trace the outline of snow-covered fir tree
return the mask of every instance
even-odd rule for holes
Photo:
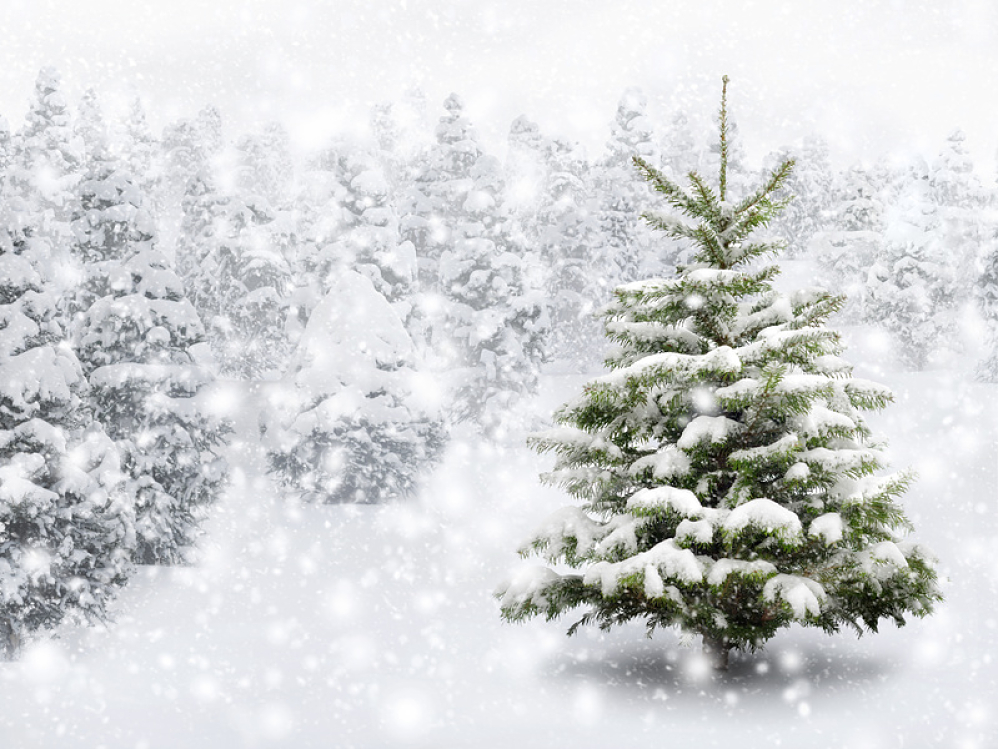
[[[632,159],[639,156],[656,165],[660,163],[658,144],[651,121],[647,114],[647,99],[639,89],[626,90],[619,102],[603,158],[595,167],[593,179],[597,198],[600,232],[603,242],[600,254],[610,262],[604,273],[611,278],[611,286],[653,274],[657,275],[676,264],[660,250],[656,253],[651,251],[653,240],[649,228],[640,221],[638,206],[645,204],[650,194],[647,184],[634,170]]]
[[[545,340],[550,326],[548,306],[539,291],[530,287],[523,260],[524,251],[510,231],[508,223],[495,215],[501,203],[502,181],[501,168],[497,160],[487,157],[478,160],[470,172],[471,185],[461,211],[450,218],[452,245],[441,254],[439,267],[445,318],[436,338],[438,361],[451,380],[452,391],[450,413],[455,420],[471,422],[486,434],[498,435],[510,422],[517,399],[536,391],[540,366],[546,358]]]
[[[412,243],[418,257],[418,278],[423,294],[434,294],[441,289],[439,264],[441,252],[450,245],[452,229],[450,219],[463,205],[471,185],[470,169],[485,155],[472,124],[465,114],[463,100],[453,93],[444,102],[445,115],[441,117],[435,131],[435,142],[415,158],[410,182],[401,195],[399,208],[402,237]]]
[[[963,302],[957,266],[951,257],[941,213],[931,196],[928,167],[923,163],[914,165],[897,201],[886,214],[883,238],[867,276],[865,295],[865,312],[869,321],[889,332],[896,342],[898,358],[909,368],[922,369],[959,349],[958,323]]]
[[[213,180],[222,147],[221,116],[215,107],[205,107],[194,120],[182,119],[170,123],[164,128],[161,141],[163,165],[163,172],[161,184],[162,195],[160,201],[164,209],[161,214],[166,234],[171,240],[178,230],[183,235],[181,206],[185,196],[191,188],[191,182],[199,177],[204,179],[207,174]]]
[[[401,239],[398,215],[390,202],[391,186],[376,155],[361,148],[357,148],[342,157],[338,172],[342,184],[341,199],[341,233],[330,249],[342,266],[353,269],[368,277],[377,290],[394,305],[402,320],[407,320],[411,311],[411,297],[415,289],[417,261],[415,249],[410,241]]]
[[[415,179],[403,197],[401,233],[416,249],[418,290],[409,328],[428,367],[445,379],[452,394],[450,415],[454,421],[471,421],[487,432],[497,434],[515,398],[536,388],[538,367],[544,356],[543,340],[548,326],[548,313],[524,266],[524,250],[503,211],[505,183],[501,163],[482,149],[458,96],[452,95],[443,103],[446,111],[436,130],[436,143],[421,156]]]
[[[840,316],[841,320],[854,323],[870,319],[867,307],[867,275],[883,242],[885,202],[884,195],[886,188],[871,170],[855,165],[833,180],[830,208],[825,227],[811,238],[808,252],[816,261],[828,286],[841,291],[847,298]]]
[[[0,114],[0,196],[4,195],[5,187],[8,180],[8,168],[12,159],[13,147],[10,126],[6,119]]]
[[[37,268],[46,278],[56,281],[59,291],[75,281],[65,250],[71,237],[69,223],[75,209],[76,186],[80,178],[84,153],[81,139],[75,134],[60,75],[54,68],[45,67],[37,75],[34,95],[22,129],[18,134],[8,173],[11,194],[24,202],[34,217],[33,236],[47,241],[50,253],[43,267]]]
[[[346,270],[336,277],[328,294],[312,313],[285,383],[295,391],[292,405],[279,410],[266,426],[265,435],[270,469],[284,488],[308,501],[332,503],[373,503],[410,496],[441,453],[445,437],[442,422],[423,406],[413,367],[414,352],[411,340],[389,302],[374,288],[370,280],[354,271]]]
[[[983,358],[978,364],[976,374],[978,379],[987,382],[998,382],[998,237],[993,237],[987,246],[988,251],[984,254],[983,267],[978,279],[976,294],[980,312],[985,322],[985,353]]]
[[[757,649],[781,629],[795,623],[834,632],[844,626],[875,631],[883,618],[903,625],[908,615],[925,616],[940,598],[931,556],[901,537],[908,524],[897,500],[910,482],[907,475],[878,476],[884,459],[861,414],[887,405],[892,396],[884,387],[852,377],[836,333],[823,325],[842,300],[816,288],[783,295],[771,287],[779,268],[759,262],[779,246],[751,238],[783,205],[772,197],[788,179],[793,162],[783,163],[758,190],[740,197],[726,190],[725,98],[722,94],[719,189],[694,173],[686,190],[641,159],[637,161],[649,181],[684,218],[647,213],[649,223],[666,233],[694,241],[697,256],[674,279],[641,281],[619,287],[606,317],[607,335],[619,345],[608,361],[613,372],[594,381],[556,414],[561,427],[533,438],[535,448],[558,455],[548,481],[563,486],[582,503],[556,511],[523,545],[520,553],[579,570],[568,572],[545,566],[527,568],[497,589],[504,617],[515,622],[538,614],[552,619],[580,606],[586,609],[570,631],[586,623],[608,628],[635,618],[644,620],[649,630],[674,626],[700,636],[716,667],[725,668],[730,649]]]
[[[984,188],[974,171],[974,166],[965,143],[967,136],[958,128],[949,135],[942,150],[930,165],[928,177],[929,198],[936,208],[941,223],[940,254],[946,256],[950,265],[958,269],[957,288],[958,306],[969,304],[975,295],[976,273],[982,266],[998,226],[988,204],[994,199]]]
[[[90,88],[85,91],[77,110],[73,126],[74,133],[80,141],[83,151],[85,169],[91,154],[99,150],[105,150],[109,148],[108,138],[109,134],[98,95],[94,89]]]
[[[678,109],[674,114],[671,121],[662,138],[660,149],[662,156],[662,170],[668,175],[676,179],[682,179],[692,171],[698,171],[701,154],[698,149],[686,112]]]
[[[143,207],[143,195],[130,174],[110,151],[107,133],[101,120],[96,120],[90,132],[85,164],[74,202],[76,209],[69,222],[73,239],[70,245],[77,283],[65,296],[64,305],[69,318],[70,332],[78,344],[78,319],[97,300],[111,293],[109,278],[114,269],[130,256],[144,248],[151,247],[155,232],[154,219]]]
[[[824,228],[828,213],[828,205],[831,195],[832,172],[826,142],[815,136],[805,137],[801,147],[793,155],[788,148],[770,159],[770,169],[792,157],[796,166],[778,198],[788,195],[793,197],[785,209],[773,222],[772,231],[785,245],[787,258],[796,258],[804,256],[814,235]]]
[[[128,580],[135,541],[133,508],[122,491],[118,453],[87,405],[87,384],[58,317],[53,286],[37,269],[50,258],[45,239],[36,237],[27,201],[8,192],[0,199],[0,656],[12,657],[29,634],[58,625],[67,615],[101,621],[116,590]]]
[[[74,252],[83,270],[83,278],[68,308],[73,315],[73,341],[91,385],[89,399],[95,413],[121,452],[125,487],[136,509],[136,561],[146,564],[173,564],[188,561],[208,504],[214,500],[227,472],[219,450],[227,428],[193,399],[213,378],[193,362],[191,349],[204,342],[204,330],[178,278],[155,247],[155,223],[144,207],[143,196],[124,165],[109,153],[104,138],[93,143],[86,174],[80,186],[80,212],[73,224],[75,237]]]
[[[266,200],[223,193],[209,171],[203,171],[190,181],[184,203],[182,242],[178,248],[177,264],[190,299],[206,327],[209,342],[221,374],[238,379],[269,378],[284,371],[291,346],[286,323],[289,307],[287,302],[293,278],[289,263],[272,240],[272,226],[278,216]]]
[[[591,344],[599,332],[595,312],[610,299],[605,270],[609,261],[593,252],[600,248],[598,216],[589,181],[588,165],[579,147],[561,140],[543,137],[535,124],[522,117],[513,122],[510,135],[510,161],[507,165],[507,203],[511,214],[513,235],[529,250],[523,255],[529,263],[525,270],[533,285],[543,288],[550,309],[551,323],[546,346],[551,359],[570,362],[578,369],[591,369],[600,361]]]
[[[292,260],[293,289],[288,298],[289,312],[287,323],[293,331],[291,338],[296,341],[300,339],[312,310],[317,306],[328,291],[341,267],[340,258],[336,257],[333,246],[342,233],[348,229],[345,207],[347,190],[339,173],[339,153],[347,147],[341,143],[324,150],[306,163],[297,183],[294,199],[294,212],[297,228],[296,246]]]
[[[80,341],[81,355],[88,371],[97,413],[121,451],[129,490],[135,501],[137,538],[136,561],[145,564],[175,564],[189,562],[208,507],[214,502],[227,477],[227,465],[221,451],[229,427],[197,397],[215,378],[195,360],[196,347],[205,345],[204,330],[177,277],[164,256],[154,249],[138,249],[129,259],[113,269],[107,281],[111,293],[95,302],[84,316]]]
[[[290,149],[290,138],[284,127],[278,123],[269,123],[258,133],[244,135],[237,143],[237,188],[240,195],[262,197],[275,211],[283,208],[288,201],[293,175],[293,164]]]

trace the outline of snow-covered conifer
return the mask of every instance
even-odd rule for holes
[[[453,93],[443,102],[447,114],[441,117],[435,131],[436,141],[416,158],[412,170],[412,179],[400,198],[401,231],[403,239],[411,242],[418,257],[418,278],[423,293],[436,293],[441,287],[439,264],[441,254],[451,243],[453,218],[461,209],[471,185],[470,169],[485,155],[475,130],[465,113],[462,99]]]
[[[182,241],[178,249],[177,263],[190,299],[206,327],[210,345],[221,374],[242,379],[269,377],[284,371],[290,346],[285,319],[289,310],[286,300],[291,288],[292,275],[289,263],[271,241],[270,228],[278,216],[264,199],[243,198],[222,192],[209,171],[203,171],[190,181],[184,201]]]
[[[83,317],[79,345],[92,388],[96,412],[121,451],[129,490],[136,504],[137,561],[146,564],[175,564],[190,561],[193,546],[201,531],[206,509],[216,498],[228,471],[220,450],[229,427],[196,399],[214,378],[194,361],[193,350],[205,341],[204,330],[178,276],[172,270],[166,258],[156,250],[139,245],[131,248],[134,254],[109,272],[109,294],[93,303]]]
[[[401,238],[397,213],[390,201],[391,187],[382,165],[374,154],[362,148],[356,148],[341,157],[338,175],[342,183],[341,200],[341,233],[330,249],[343,267],[355,270],[369,278],[376,289],[392,303],[403,322],[409,316],[416,278],[417,257],[412,243]]]
[[[94,89],[90,88],[86,90],[80,102],[73,127],[74,134],[79,138],[83,149],[85,168],[93,153],[99,150],[107,150],[109,146],[108,139],[109,134],[98,95]]]
[[[200,175],[214,175],[216,162],[222,149],[221,114],[213,107],[205,107],[194,120],[182,119],[167,125],[163,130],[162,145],[164,157],[163,177],[164,205],[179,205],[190,188],[189,183]],[[179,226],[182,217],[178,214],[166,216]]]
[[[283,486],[308,501],[374,503],[411,495],[430,466],[438,459],[445,439],[441,421],[422,409],[413,367],[414,353],[411,341],[393,308],[366,277],[348,269],[336,277],[329,292],[312,313],[285,383],[296,392],[296,406],[267,428],[269,466]]]
[[[976,291],[979,308],[986,325],[985,355],[977,368],[977,377],[984,382],[998,382],[998,241],[998,237],[992,237],[984,254],[983,267],[979,277]]]
[[[446,380],[453,395],[450,416],[457,421],[471,421],[490,433],[496,433],[513,400],[536,386],[537,369],[543,357],[543,338],[547,329],[548,313],[524,266],[524,249],[503,210],[505,185],[502,166],[496,158],[484,152],[457,96],[452,94],[444,103],[447,114],[441,118],[436,131],[437,141],[420,159],[416,177],[403,198],[401,234],[416,250],[418,291],[408,326],[428,367]]]
[[[865,312],[868,320],[891,333],[897,344],[897,355],[906,366],[919,370],[958,348],[960,343],[957,333],[959,315],[964,300],[958,274],[959,268],[951,258],[941,212],[931,198],[928,168],[924,163],[915,163],[897,201],[886,214],[883,238],[873,262],[868,270],[865,293]]]
[[[25,216],[27,201],[5,194],[0,201],[0,654],[10,657],[30,633],[55,626],[68,615],[97,621],[106,617],[106,605],[129,575],[135,541],[133,508],[121,491],[118,453],[87,407],[87,383],[58,318],[52,285],[35,268],[49,253],[35,251],[30,216]]]
[[[647,99],[639,89],[627,89],[620,99],[603,159],[594,166],[595,173],[593,178],[598,202],[598,218],[603,245],[598,254],[608,259],[609,263],[603,273],[611,279],[611,286],[621,282],[627,282],[649,275],[659,275],[673,269],[675,258],[668,256],[661,244],[656,252],[652,250],[653,239],[650,229],[640,221],[638,207],[646,203],[650,194],[647,184],[634,169],[632,160],[636,155],[659,167],[661,159],[651,121],[647,114]]]
[[[510,160],[507,166],[507,204],[512,226],[510,232],[524,247],[525,272],[531,286],[543,289],[550,311],[550,329],[546,345],[551,359],[570,362],[577,368],[590,369],[600,361],[591,344],[599,329],[594,312],[610,299],[605,269],[612,260],[598,254],[605,246],[600,242],[598,216],[589,179],[588,165],[578,146],[560,140],[543,137],[535,124],[522,117],[513,122],[510,135]]]
[[[878,476],[882,455],[861,415],[892,400],[886,388],[851,376],[837,334],[823,326],[842,300],[819,289],[802,289],[785,296],[771,287],[779,268],[758,262],[779,246],[752,240],[752,231],[766,225],[783,204],[771,197],[787,180],[793,162],[785,162],[755,191],[740,197],[726,191],[724,99],[722,95],[720,186],[715,191],[696,173],[685,190],[642,159],[637,162],[650,182],[685,219],[646,213],[653,227],[695,243],[697,255],[674,279],[642,281],[621,286],[606,316],[607,335],[619,345],[609,360],[612,372],[595,380],[556,414],[561,427],[534,437],[533,445],[558,457],[546,480],[564,487],[583,503],[556,511],[523,545],[520,551],[579,571],[531,566],[499,587],[503,617],[515,621],[539,614],[551,619],[579,606],[587,609],[570,631],[585,623],[609,627],[638,617],[650,629],[675,626],[702,638],[717,667],[726,667],[729,649],[756,649],[792,622],[833,632],[844,626],[876,630],[882,618],[903,624],[908,615],[927,615],[939,597],[931,556],[901,536],[908,524],[897,501],[911,480],[906,475]]]
[[[85,177],[80,186],[80,211],[74,222],[74,253],[83,269],[83,278],[68,308],[73,315],[73,341],[91,386],[89,397],[94,412],[121,453],[126,488],[135,505],[137,534],[135,556],[137,562],[170,564],[188,561],[206,506],[214,499],[226,473],[218,450],[226,428],[192,400],[212,377],[193,363],[191,348],[204,341],[204,330],[190,302],[185,298],[182,283],[155,247],[155,229],[142,195],[124,165],[110,154],[103,139],[94,142]]]
[[[74,134],[68,107],[62,88],[61,76],[55,69],[46,67],[39,72],[35,85],[35,93],[23,127],[15,141],[16,147],[8,170],[9,194],[26,203],[26,207],[34,217],[32,230],[34,238],[47,242],[49,256],[44,265],[36,268],[47,278],[57,282],[57,293],[74,282],[72,270],[65,252],[71,235],[69,223],[75,209],[76,185],[80,178],[84,154],[81,139]]]
[[[685,111],[679,110],[674,113],[671,123],[662,137],[660,150],[662,157],[662,167],[664,172],[676,179],[683,179],[689,172],[697,170],[699,166],[700,154]]]
[[[851,323],[869,319],[866,307],[867,291],[867,275],[883,241],[885,203],[884,196],[886,188],[872,171],[857,165],[850,168],[833,181],[829,212],[825,228],[812,237],[808,252],[816,261],[829,287],[839,290],[846,295],[846,301],[839,318]]]
[[[824,228],[828,212],[827,203],[831,194],[832,175],[828,154],[828,148],[824,141],[815,136],[806,137],[797,154],[792,155],[796,165],[778,199],[785,195],[794,196],[786,208],[773,222],[772,231],[786,246],[786,256],[792,258],[803,257],[813,236]],[[771,160],[772,167],[791,157],[788,149]]]
[[[239,194],[246,196],[263,197],[276,211],[287,205],[293,172],[293,165],[290,150],[290,139],[284,127],[278,123],[268,123],[259,134],[251,134],[243,136],[236,145],[237,155],[237,187]]]
[[[440,272],[445,320],[436,337],[438,361],[452,382],[451,415],[458,421],[471,421],[487,434],[497,435],[509,422],[516,400],[536,391],[540,366],[546,356],[546,338],[550,325],[548,307],[539,290],[531,288],[524,266],[524,251],[498,213],[503,185],[500,164],[492,157],[482,157],[470,171],[471,184],[461,213],[451,216],[451,246],[440,255]]]

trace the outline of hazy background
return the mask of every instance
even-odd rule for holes
[[[432,114],[450,91],[460,92],[486,140],[499,147],[513,117],[526,113],[550,131],[581,139],[596,156],[623,89],[638,85],[650,96],[652,111],[665,117],[678,102],[706,124],[716,108],[721,74],[733,76],[732,105],[751,159],[816,129],[828,136],[836,163],[876,159],[887,152],[904,159],[914,150],[934,154],[957,125],[965,130],[979,170],[990,179],[994,172],[998,78],[998,5],[991,0],[916,2],[864,0],[810,1],[632,0],[469,0],[151,0],[1,0],[0,5],[0,111],[16,128],[22,120],[38,68],[49,63],[61,69],[72,105],[87,86],[95,86],[112,112],[137,93],[145,99],[153,128],[215,102],[233,129],[276,118],[286,124],[300,147],[319,146],[331,132],[365,125],[369,104],[397,98],[417,85],[426,93]]]

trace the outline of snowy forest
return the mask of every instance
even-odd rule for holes
[[[333,621],[356,616],[357,600],[388,585],[379,618],[405,617],[403,586],[417,586],[415,636],[434,654],[447,650],[431,618],[460,618],[467,630],[478,626],[461,597],[498,622],[494,588],[516,561],[517,545],[545,516],[525,499],[493,501],[460,495],[453,471],[508,470],[499,484],[528,494],[550,457],[529,455],[525,440],[552,428],[552,413],[597,374],[623,339],[620,306],[644,279],[676,279],[699,258],[696,241],[642,216],[663,206],[650,173],[683,184],[688,174],[725,175],[730,194],[751,195],[786,160],[795,162],[772,199],[793,198],[758,231],[780,246],[785,283],[820,287],[846,297],[829,322],[857,345],[846,353],[870,378],[908,384],[894,409],[923,414],[937,407],[918,400],[920,377],[956,377],[985,390],[998,380],[998,183],[972,163],[960,129],[939,144],[936,157],[833,168],[829,148],[817,133],[773,147],[763,164],[748,163],[734,110],[722,154],[715,131],[694,130],[695,113],[676,111],[667,122],[653,120],[641,90],[624,91],[598,154],[544,132],[527,114],[512,121],[502,153],[487,150],[457,93],[435,103],[418,94],[371,110],[367,137],[337,138],[313,153],[297,153],[280,124],[236,134],[212,105],[153,133],[139,99],[124,120],[107,117],[94,90],[70,103],[54,68],[39,72],[29,111],[0,117],[0,644],[8,690],[17,659],[38,668],[44,693],[75,668],[71,656],[44,649],[50,636],[85,643],[131,625],[118,597],[135,585],[148,602],[166,573],[211,575],[227,547],[223,531],[266,513],[297,528],[304,547],[272,527],[253,555],[280,560],[288,585],[339,554],[360,554],[322,605]],[[461,706],[429,705],[412,687],[363,699],[396,705],[386,729],[396,743],[431,741],[436,726],[461,726]],[[354,637],[336,649],[337,720],[348,726],[363,677],[382,668],[370,644]],[[291,740],[298,728],[296,707],[269,701],[257,724],[240,712],[246,746]],[[294,610],[266,615],[268,637],[291,653],[307,640]],[[212,668],[192,666],[191,692],[202,705],[234,705]],[[786,589],[781,594],[801,620],[816,614],[819,595]],[[409,672],[449,683],[457,660],[433,670],[416,654]],[[824,514],[811,529],[830,543],[842,537],[841,522]],[[904,593],[926,604],[935,589],[913,572]],[[434,512],[460,519],[455,541],[433,525]],[[546,653],[567,627],[537,622]],[[358,728],[337,746],[384,745]],[[365,532],[383,566],[359,563]],[[481,668],[509,668],[510,656],[487,651]],[[798,715],[807,717],[806,692],[783,693]],[[503,552],[476,563],[468,551],[480,543]],[[572,703],[580,721],[595,694],[585,691]],[[266,510],[239,506],[253,494],[267,494]],[[916,501],[915,532],[934,514]],[[907,553],[896,565],[921,569],[920,552]],[[523,641],[525,630],[504,625],[498,636]],[[551,529],[532,538],[537,550],[554,543]],[[236,577],[244,596],[259,595],[254,581]],[[990,717],[961,722],[988,731]],[[508,510],[524,520],[508,533]],[[539,505],[565,504],[554,492]],[[691,538],[705,530],[684,519]],[[568,533],[581,550],[582,529]],[[286,689],[278,669],[272,689]]]

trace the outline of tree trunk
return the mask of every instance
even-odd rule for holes
[[[733,646],[722,639],[709,636],[705,634],[703,637],[703,653],[709,659],[715,671],[728,671],[729,653]]]

